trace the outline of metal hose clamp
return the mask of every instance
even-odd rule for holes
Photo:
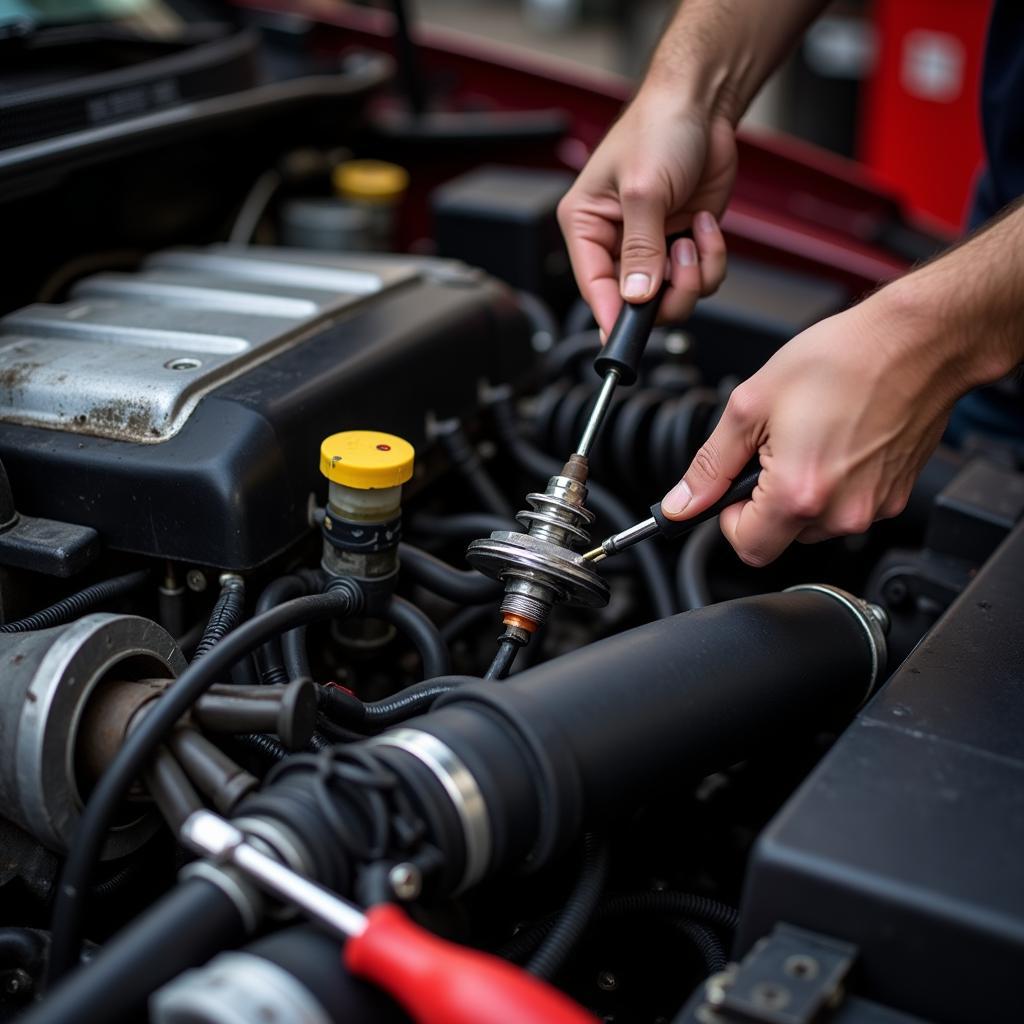
[[[388,746],[402,750],[419,760],[436,778],[452,801],[462,828],[465,846],[465,867],[459,891],[472,886],[483,878],[490,863],[492,848],[491,828],[485,801],[476,780],[468,768],[448,746],[433,735],[416,729],[400,728],[369,740],[367,745]]]

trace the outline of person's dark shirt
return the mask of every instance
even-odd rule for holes
[[[981,121],[987,164],[978,182],[970,226],[978,226],[1024,193],[1024,0],[995,0],[989,26],[981,90]]]

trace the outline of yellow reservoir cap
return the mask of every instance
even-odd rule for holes
[[[331,482],[362,490],[389,488],[400,485],[409,480],[413,474],[415,452],[412,444],[397,436],[379,431],[355,430],[333,434],[322,441],[320,456],[320,468],[323,475]]]
[[[404,168],[388,162],[373,160],[350,160],[337,165],[332,172],[332,183],[337,193],[346,198],[368,202],[389,203],[401,198],[409,184],[409,176]]]

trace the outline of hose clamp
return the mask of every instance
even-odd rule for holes
[[[254,934],[261,922],[265,906],[263,898],[259,891],[236,870],[205,860],[196,860],[184,866],[179,873],[179,878],[183,880],[199,878],[218,888],[234,905],[239,914],[246,934]]]
[[[492,845],[491,827],[484,798],[475,778],[459,757],[444,743],[433,735],[416,729],[400,728],[369,740],[368,745],[393,747],[404,751],[418,760],[434,775],[452,802],[462,827],[465,847],[465,865],[459,891],[464,890],[480,881],[485,875],[491,859]]]
[[[884,609],[854,596],[839,588],[824,584],[804,584],[787,588],[785,592],[816,592],[825,594],[841,604],[855,616],[866,634],[871,654],[871,676],[868,687],[859,705],[863,705],[873,693],[887,662],[887,646],[885,637],[889,627],[889,619]]]

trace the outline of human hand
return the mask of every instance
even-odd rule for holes
[[[904,509],[917,475],[940,440],[954,401],[974,384],[968,361],[954,357],[938,337],[943,327],[940,317],[923,315],[900,300],[901,289],[889,288],[848,310],[811,327],[784,346],[758,372],[733,391],[720,422],[694,458],[681,481],[665,496],[662,506],[668,518],[685,520],[717,501],[756,451],[763,467],[751,499],[727,508],[720,516],[721,530],[744,562],[757,567],[771,562],[794,540],[813,542],[836,536],[865,532],[875,520],[895,516]]]
[[[655,295],[666,277],[670,280],[660,306],[661,320],[680,320],[689,315],[698,297],[713,293],[724,280],[727,250],[717,221],[728,200],[736,174],[735,128],[728,117],[703,110],[697,102],[685,102],[660,87],[644,87],[595,152],[559,206],[558,214],[578,285],[601,330],[608,335],[624,300],[641,302]],[[678,239],[666,255],[666,236],[693,226],[693,239]]]

